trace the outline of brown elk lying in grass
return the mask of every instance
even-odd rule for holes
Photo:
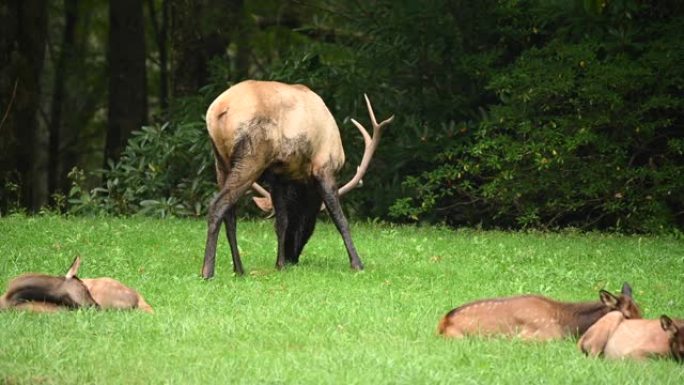
[[[353,269],[360,270],[364,268],[352,241],[348,224],[340,205],[339,195],[358,184],[368,165],[381,136],[381,128],[392,121],[393,117],[377,124],[370,103],[366,97],[374,134],[373,139],[357,121],[353,122],[365,137],[366,149],[357,174],[348,185],[338,190],[334,174],[344,165],[345,157],[339,131],[335,120],[323,101],[318,95],[303,85],[290,85],[277,82],[248,80],[234,85],[216,98],[206,112],[207,129],[214,149],[217,180],[220,190],[208,208],[208,227],[202,275],[205,279],[214,276],[216,247],[221,222],[224,223],[231,251],[234,273],[244,274],[236,239],[236,202],[251,186],[269,197],[256,200],[262,206],[272,205],[275,211],[275,222],[278,246],[276,267],[280,269],[287,263],[297,263],[302,250],[314,230],[317,214],[323,202],[342,237]],[[255,183],[264,181],[270,188],[270,195]]]
[[[152,308],[139,293],[123,284],[119,281],[108,277],[100,278],[86,278],[82,279],[83,284],[87,287],[94,299],[101,309],[138,309],[150,313],[154,312]]]
[[[659,320],[641,319],[626,319],[622,313],[614,311],[607,314],[586,331],[578,342],[578,346],[582,352],[590,356],[603,356],[611,359],[630,358],[640,360],[650,357],[665,357],[669,356],[679,361],[684,360],[684,320],[674,321],[664,314]]]
[[[76,257],[65,277],[58,277],[36,274],[29,274],[20,276],[12,280],[8,286],[8,290],[0,299],[0,308],[23,310],[37,312],[52,312],[67,308],[76,308],[90,306],[94,306],[101,309],[138,309],[152,313],[153,310],[140,294],[116,280],[109,277],[85,279],[80,279],[76,276],[81,262],[80,257]]]
[[[604,290],[599,291],[600,301],[593,302],[573,303],[559,302],[542,296],[528,295],[481,300],[466,304],[452,310],[439,322],[438,333],[445,336],[458,338],[470,335],[493,336],[517,336],[524,339],[535,340],[544,340],[559,339],[568,336],[579,336],[604,315],[610,311],[617,310],[627,318],[640,318],[639,308],[633,301],[631,287],[625,282],[619,298]]]
[[[6,292],[0,299],[0,309],[20,309],[41,312],[48,312],[57,310],[61,308],[75,308],[98,305],[91,295],[88,289],[76,275],[80,264],[80,258],[76,257],[72,264],[64,277],[53,276],[41,274],[25,274],[17,277],[10,281]]]

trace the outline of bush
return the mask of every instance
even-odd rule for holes
[[[565,36],[556,38],[542,47],[528,49],[508,68],[492,78],[487,88],[496,93],[500,103],[491,106],[486,116],[467,136],[467,142],[452,143],[436,156],[434,169],[406,179],[405,186],[413,191],[415,198],[402,198],[392,208],[392,214],[398,217],[441,219],[453,224],[478,224],[515,228],[569,226],[637,231],[658,231],[684,225],[684,92],[684,45],[681,32],[684,27],[681,19],[674,18],[618,31],[615,23],[604,26],[611,38],[582,38],[575,42]],[[648,42],[639,41],[640,36],[652,37]]]
[[[83,188],[84,176],[82,171],[74,170],[70,175],[73,185],[69,195],[70,213],[91,214],[106,213],[118,215],[128,215],[136,213],[161,217],[178,216],[200,216],[205,212],[211,196],[216,190],[212,153],[210,144],[203,121],[176,125],[168,123],[145,127],[133,133],[123,153],[117,162],[110,161],[106,169],[100,171],[104,185],[87,192]]]

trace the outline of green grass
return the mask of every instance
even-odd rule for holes
[[[361,273],[351,272],[341,239],[331,224],[321,220],[298,265],[279,272],[274,269],[276,244],[271,220],[238,221],[238,235],[247,277],[234,277],[225,236],[220,236],[216,277],[208,282],[199,278],[206,226],[204,221],[100,218],[20,217],[0,218],[0,283],[4,286],[11,277],[28,271],[63,274],[75,255],[82,256],[81,277],[112,276],[139,290],[157,312],[153,315],[138,312],[85,310],[55,314],[0,313],[0,383],[81,384],[242,384],[437,384],[681,384],[684,380],[684,367],[666,359],[642,363],[605,361],[583,357],[572,340],[530,344],[519,340],[491,339],[446,340],[434,335],[438,319],[454,306],[478,298],[536,292],[567,301],[594,300],[600,287],[616,293],[624,280],[631,283],[646,318],[655,318],[663,312],[684,319],[684,241],[673,237],[607,235],[603,234],[486,232],[430,227],[404,227],[358,223],[352,224],[353,237],[367,269]]]

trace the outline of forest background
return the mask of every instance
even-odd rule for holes
[[[396,121],[388,127],[361,188],[346,196],[344,206],[351,217],[404,222],[425,222],[488,228],[572,228],[635,232],[682,232],[684,220],[684,5],[678,0],[436,0],[432,1],[386,0],[349,1],[331,0],[276,1],[272,0],[11,0],[0,3],[0,214],[46,210],[77,214],[151,215],[163,217],[202,216],[215,189],[212,152],[202,116],[210,102],[229,86],[249,77],[305,84],[321,95],[338,121],[348,161],[339,181],[352,175],[363,151],[363,141],[348,119],[368,120],[362,93],[368,93],[380,119],[396,113]],[[242,214],[256,214],[248,204]]]

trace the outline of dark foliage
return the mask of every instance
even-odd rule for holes
[[[71,173],[74,186],[66,203],[72,212],[201,216],[216,189],[212,155],[202,116],[210,101],[231,85],[247,77],[306,84],[322,96],[338,120],[348,163],[338,180],[341,184],[353,174],[363,152],[363,141],[348,119],[369,122],[362,95],[367,92],[380,119],[396,113],[398,119],[388,127],[362,186],[344,197],[344,207],[350,216],[405,221],[445,222],[451,225],[511,228],[553,228],[572,227],[640,232],[680,229],[684,226],[684,131],[682,127],[684,96],[684,7],[677,1],[595,0],[486,0],[392,1],[348,2],[332,0],[301,2],[195,0],[170,2],[170,57],[192,59],[199,76],[161,62],[162,50],[151,52],[147,67],[150,83],[165,82],[162,69],[172,76],[169,105],[160,111],[151,97],[151,114],[171,123],[151,125],[134,134],[120,158],[98,173],[103,185],[92,191],[82,173]],[[206,4],[218,4],[224,11],[211,13],[199,30],[178,18],[207,10]],[[2,199],[4,207],[16,206],[21,198],[22,183],[7,183]],[[146,2],[150,12],[167,9],[165,1]],[[206,43],[185,47],[188,35]],[[162,28],[157,26],[158,45],[164,48]]]
[[[477,224],[515,228],[571,226],[636,231],[660,231],[684,224],[684,202],[683,113],[684,68],[680,64],[684,58],[682,18],[667,14],[657,7],[626,2],[610,2],[600,15],[590,15],[597,20],[584,26],[573,25],[548,31],[549,42],[524,50],[515,62],[499,71],[488,84],[487,89],[494,92],[499,100],[465,137],[465,141],[447,145],[436,156],[431,170],[406,179],[405,186],[413,190],[416,197],[399,200],[392,208],[396,216],[441,218],[452,224]]]

